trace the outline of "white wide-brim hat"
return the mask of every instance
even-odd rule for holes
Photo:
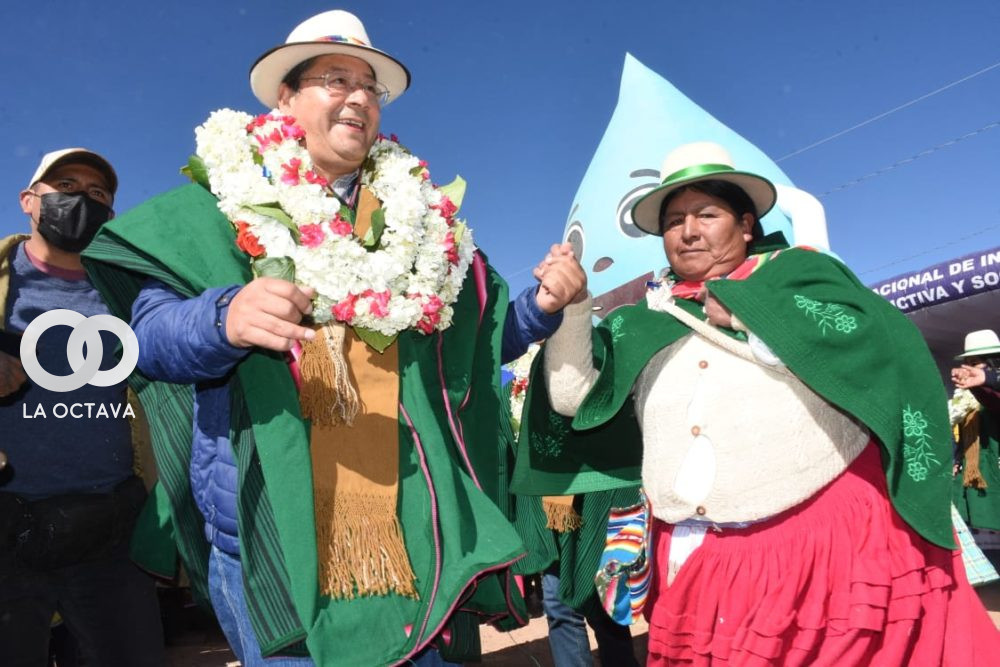
[[[92,166],[104,175],[112,197],[116,194],[118,183],[117,174],[108,160],[97,153],[85,148],[73,147],[49,152],[43,156],[28,185],[28,189],[44,178],[56,167],[71,163],[82,163]]]
[[[965,339],[964,352],[956,356],[955,359],[960,359],[970,357],[978,357],[985,356],[1000,355],[1000,340],[995,332],[990,329],[984,329],[971,332],[966,335]]]
[[[362,23],[355,15],[342,10],[332,10],[314,16],[299,24],[289,35],[284,44],[274,47],[259,57],[250,70],[250,85],[255,96],[268,108],[277,107],[279,86],[289,71],[301,63],[313,57],[332,54],[340,54],[356,57],[370,65],[378,82],[388,89],[387,104],[398,97],[410,86],[410,75],[405,66],[394,58],[372,46]]]
[[[635,225],[648,234],[661,235],[659,215],[663,200],[676,190],[699,181],[712,180],[728,181],[742,188],[754,203],[758,219],[767,213],[774,205],[777,195],[774,185],[767,178],[748,172],[736,171],[728,151],[720,145],[712,142],[695,142],[679,146],[666,155],[660,171],[662,183],[636,202],[632,209],[632,217]]]

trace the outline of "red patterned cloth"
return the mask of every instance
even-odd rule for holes
[[[657,521],[654,527],[654,571],[647,613],[649,624],[649,665],[743,665],[915,666],[960,665],[964,667],[1000,664],[1000,636],[965,576],[960,552],[942,549],[921,538],[897,515],[889,501],[877,445],[872,442],[845,472],[807,502],[745,529],[708,531],[703,543],[682,566],[669,588],[664,575],[670,547],[671,525]]]
[[[769,252],[751,255],[732,271],[722,278],[730,280],[742,280],[746,278],[759,268],[779,254],[782,250],[777,250]],[[692,299],[699,299],[705,281],[694,281],[684,280],[672,283],[671,292],[675,298]],[[805,246],[801,248],[813,250]]]

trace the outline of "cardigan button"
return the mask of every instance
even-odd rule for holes
[[[698,365],[700,369],[704,369],[708,367],[709,363],[705,360],[701,360]]]
[[[699,506],[695,509],[696,513],[700,516],[704,516],[705,515],[707,510],[704,506]]]
[[[700,435],[701,430],[699,426],[696,425],[691,427],[691,431],[692,435],[696,436]]]

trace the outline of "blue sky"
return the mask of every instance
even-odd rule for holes
[[[447,182],[458,172],[470,183],[463,212],[493,263],[517,289],[531,283],[529,269],[562,234],[573,196],[614,109],[625,52],[630,52],[711,113],[773,157],[798,186],[822,196],[834,249],[867,283],[1000,243],[1000,126],[1000,72],[1000,4],[993,0],[793,2],[789,1],[645,2],[349,2],[327,6],[297,1],[135,3],[118,0],[45,0],[5,5],[0,52],[7,94],[0,98],[0,180],[7,194],[0,198],[0,233],[28,230],[16,198],[45,151],[80,144],[107,155],[122,180],[116,207],[120,212],[184,182],[177,170],[194,148],[193,128],[218,107],[262,111],[248,89],[247,71],[258,55],[281,42],[298,22],[324,9],[342,7],[361,16],[375,45],[403,60],[413,75],[413,88],[384,111],[382,125],[428,162],[436,182]],[[779,159],[949,85],[946,89],[794,156]],[[848,188],[839,187],[926,151],[931,152]]]

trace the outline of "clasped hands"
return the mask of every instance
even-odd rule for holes
[[[262,277],[253,280],[237,292],[230,303],[225,324],[225,333],[228,341],[236,347],[247,348],[255,346],[277,351],[288,351],[299,341],[314,339],[316,333],[312,328],[301,325],[302,319],[312,313],[312,300],[316,290],[276,278]],[[556,244],[535,268],[533,274],[540,284],[536,294],[536,303],[542,311],[551,314],[557,312],[571,302],[580,302],[586,298],[586,275],[575,257],[570,244]]]

